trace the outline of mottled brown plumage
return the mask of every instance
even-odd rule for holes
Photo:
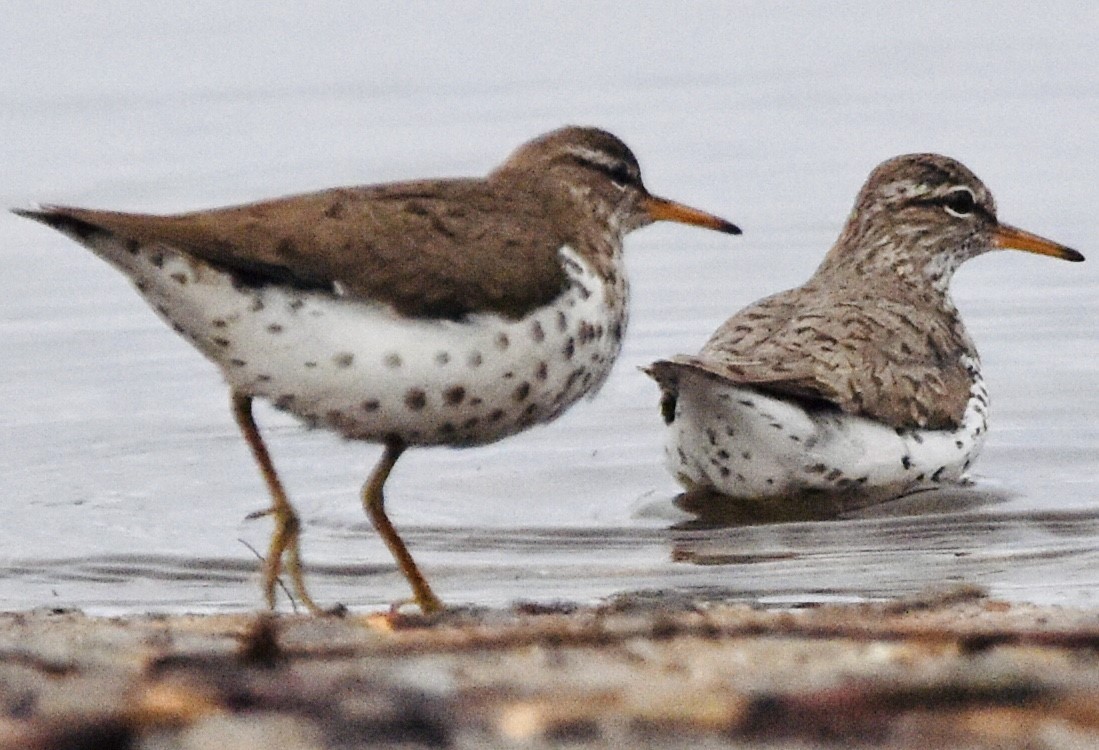
[[[1077,261],[1084,258],[1077,252],[998,222],[992,195],[975,175],[956,161],[931,153],[891,158],[874,170],[862,190],[839,238],[808,283],[749,305],[725,322],[698,353],[655,362],[648,371],[661,385],[661,412],[668,427],[666,454],[669,469],[688,490],[777,503],[803,498],[839,497],[856,504],[885,500],[915,489],[962,479],[982,448],[987,430],[988,400],[977,352],[948,294],[954,270],[968,259],[995,248],[1017,248]]]
[[[971,375],[959,354],[964,353],[975,359],[977,351],[956,319],[912,320],[910,300],[848,294],[807,286],[762,300],[725,322],[697,356],[677,356],[670,361],[720,376],[730,382],[751,386],[770,394],[825,404],[899,428],[949,429],[959,425],[969,398]]]
[[[860,193],[841,235],[811,279],[805,285],[768,297],[743,309],[721,325],[697,356],[677,356],[670,362],[714,374],[733,383],[755,387],[770,394],[823,403],[898,428],[951,429],[959,426],[968,401],[978,355],[947,292],[950,278],[960,263],[993,247],[999,227],[993,197],[980,180],[961,163],[935,154],[918,154],[891,159],[875,169]],[[974,206],[963,218],[949,213],[942,202],[961,187],[971,192]],[[674,369],[657,362],[652,371],[663,383],[674,377]]]

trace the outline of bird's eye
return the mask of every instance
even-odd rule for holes
[[[952,215],[961,218],[972,214],[976,206],[976,200],[972,191],[968,187],[960,186],[955,188],[942,199],[942,205],[947,212]]]
[[[628,166],[622,162],[607,170],[608,175],[612,181],[620,185],[624,185],[632,183],[635,179]]]

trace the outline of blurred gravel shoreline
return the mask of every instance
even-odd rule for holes
[[[654,592],[622,596],[595,607],[518,605],[511,608],[451,612],[433,621],[406,614],[352,615],[336,618],[264,614],[98,618],[70,610],[0,613],[0,748],[333,748],[682,747],[1077,748],[1099,744],[1099,612],[1014,604],[986,599],[978,589],[965,588],[887,603],[821,606],[782,610]]]

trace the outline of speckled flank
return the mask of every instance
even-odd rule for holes
[[[125,254],[126,271],[160,315],[218,366],[236,390],[266,399],[312,426],[327,426],[350,438],[380,440],[396,434],[410,444],[474,445],[495,441],[532,425],[552,420],[585,394],[595,393],[605,380],[618,353],[626,320],[626,288],[621,276],[614,294],[591,294],[605,283],[575,251],[563,247],[572,285],[555,306],[512,321],[497,315],[471,316],[467,321],[409,320],[386,308],[328,294],[273,287],[234,286],[231,276],[162,247],[141,247]],[[99,247],[99,252],[115,261],[115,248]],[[99,243],[118,243],[103,236]]]
[[[770,397],[750,388],[735,386],[687,368],[680,373],[674,417],[668,428],[665,458],[669,471],[687,489],[710,488],[734,498],[777,499],[815,493],[856,493],[867,498],[886,499],[938,483],[959,482],[976,458],[986,439],[988,411],[987,391],[979,377],[974,383],[961,428],[954,430],[898,429],[832,409],[806,409],[794,402]]]

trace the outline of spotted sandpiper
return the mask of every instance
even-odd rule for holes
[[[283,560],[299,599],[314,613],[321,610],[307,592],[300,562],[299,524],[252,416],[252,400],[259,396],[310,425],[331,429],[346,438],[382,443],[384,453],[362,489],[363,506],[413,589],[415,600],[426,613],[442,608],[384,511],[383,487],[398,458],[409,445],[473,446],[489,443],[557,417],[582,396],[597,392],[618,356],[627,320],[627,288],[622,255],[622,236],[657,220],[669,220],[738,235],[740,229],[723,219],[650,194],[643,185],[636,157],[615,135],[594,128],[564,127],[524,144],[486,178],[434,180],[335,189],[227,208],[164,216],[53,206],[15,212],[53,227],[81,243],[126,275],[162,318],[220,368],[230,388],[233,413],[267,483],[275,526],[264,568],[264,594],[272,608]]]
[[[962,262],[993,249],[1014,248],[1073,261],[1085,259],[1074,250],[997,221],[994,197],[976,176],[959,162],[933,153],[893,157],[876,168],[862,189],[840,237],[806,285],[757,301],[724,322],[698,354],[657,361],[648,370],[662,388],[661,409],[667,430],[666,458],[670,471],[689,492],[750,501],[834,504],[840,509],[890,499],[924,487],[960,480],[982,449],[987,427],[988,399],[976,350],[948,293],[952,274]]]

